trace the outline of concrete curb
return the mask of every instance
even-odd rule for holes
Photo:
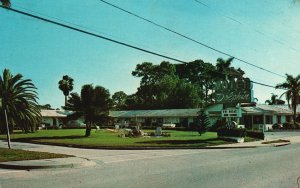
[[[6,169],[23,170],[45,169],[67,168],[83,167],[87,167],[96,165],[96,163],[88,159],[76,157],[71,157],[69,158],[64,158],[48,159],[38,160],[18,161],[14,161],[4,162],[0,163],[0,168]]]
[[[283,143],[278,143],[272,145],[275,147],[279,147],[289,145],[292,143],[290,142],[287,142]]]

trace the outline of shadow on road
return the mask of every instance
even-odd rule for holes
[[[213,139],[201,140],[155,140],[139,142],[136,143],[151,144],[155,144],[162,145],[166,144],[173,145],[178,145],[182,144],[184,145],[191,144],[189,145],[195,144],[200,145],[198,144],[209,145],[216,145],[218,141],[221,141],[217,138],[211,138]]]

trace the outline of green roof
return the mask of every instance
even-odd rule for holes
[[[120,111],[111,111],[109,116],[119,118],[121,117],[123,118],[142,117],[196,117],[201,109],[199,108],[195,108],[197,109],[172,109],[154,110],[138,110]]]

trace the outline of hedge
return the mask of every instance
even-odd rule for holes
[[[247,130],[247,136],[250,137],[264,140],[264,136],[265,137],[263,132],[261,131],[259,131]]]
[[[246,135],[246,129],[234,128],[236,129],[219,129],[217,133],[218,137],[223,137],[221,136],[230,137],[245,137]]]
[[[261,131],[255,131],[243,129],[237,128],[233,129],[222,129],[218,130],[217,135],[220,137],[244,137],[246,136],[259,139],[264,139],[264,133]]]

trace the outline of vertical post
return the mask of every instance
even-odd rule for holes
[[[8,122],[7,113],[5,108],[4,110],[6,122],[7,134],[8,148],[11,149],[10,140],[10,136]]]

